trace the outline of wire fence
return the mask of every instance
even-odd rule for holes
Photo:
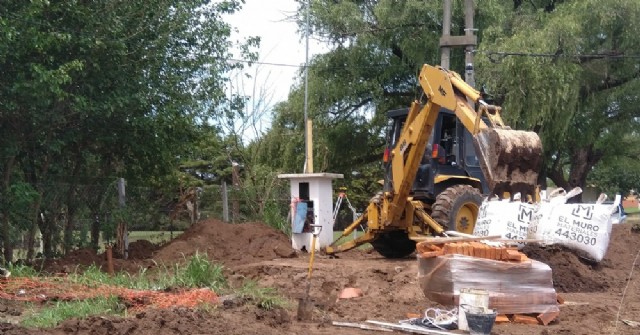
[[[37,189],[42,190],[39,213],[29,212],[29,206],[23,206],[22,210],[14,210],[11,221],[11,242],[19,257],[29,249],[34,247],[36,253],[45,251],[47,243],[58,253],[71,249],[100,245],[115,241],[119,224],[126,223],[129,231],[170,232],[182,231],[198,221],[213,219],[233,223],[261,221],[275,228],[287,232],[291,228],[287,223],[290,200],[288,184],[278,180],[267,190],[239,184],[234,186],[225,183],[180,189],[159,191],[156,187],[135,185],[131,183],[120,183],[115,179],[102,184],[92,184],[86,185],[63,183],[51,183],[36,185]],[[99,236],[97,242],[95,236]]]

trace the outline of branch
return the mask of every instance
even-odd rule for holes
[[[615,80],[611,80],[611,77],[607,77],[601,84],[602,85],[597,86],[594,91],[599,92],[599,91],[603,91],[621,86],[639,77],[640,72],[637,72],[628,78]]]
[[[335,117],[334,121],[340,121],[345,119],[349,117],[356,111],[362,107],[370,103],[370,102],[374,99],[370,97],[360,101],[359,103],[351,104],[337,110],[338,111],[332,112],[331,111],[328,113]]]
[[[415,95],[415,93],[413,92],[399,91],[392,92],[394,91],[383,90],[383,96],[388,97],[414,97]]]
[[[559,152],[553,161],[552,166],[548,170],[548,177],[559,187],[566,189],[570,186],[569,185],[565,178],[563,171],[563,166],[560,162],[561,160]]]

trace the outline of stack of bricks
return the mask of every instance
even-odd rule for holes
[[[416,247],[420,257],[425,258],[430,258],[450,254],[456,254],[493,260],[513,262],[524,262],[529,260],[528,256],[518,251],[517,247],[496,247],[485,244],[481,242],[473,241],[467,242],[453,242],[438,244],[424,242],[418,243]]]

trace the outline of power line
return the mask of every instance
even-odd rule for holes
[[[479,53],[486,54],[491,62],[500,62],[495,56],[501,59],[510,56],[540,58],[569,58],[592,59],[640,59],[640,54],[627,55],[623,54],[598,53],[590,54],[580,54],[536,53],[516,52],[494,51],[481,51],[475,50],[474,53]],[[341,66],[325,66],[326,69],[343,69],[347,68],[354,69],[370,68],[389,67],[409,67],[405,64],[399,64],[380,63],[363,66],[351,66],[347,65]],[[242,63],[263,65],[272,66],[305,68],[304,64],[297,65],[293,64],[267,62],[233,59],[225,59],[228,61]],[[316,64],[311,64],[306,67],[313,68],[319,68],[322,67]]]
[[[544,58],[568,58],[591,59],[640,59],[640,55],[636,54],[626,55],[622,53],[604,53],[582,54],[549,53],[518,52],[496,51],[481,51],[475,50],[474,53],[479,53],[486,54],[491,62],[497,63],[502,59],[510,56],[521,57]]]

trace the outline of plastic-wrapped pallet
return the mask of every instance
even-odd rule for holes
[[[460,289],[483,289],[489,292],[489,308],[497,309],[498,313],[503,314],[547,313],[559,311],[557,300],[557,294],[553,286],[551,268],[544,263],[533,260],[518,263],[484,259],[452,254],[430,258],[424,258],[418,257],[419,267],[418,279],[425,296],[432,301],[448,306],[458,306]]]

